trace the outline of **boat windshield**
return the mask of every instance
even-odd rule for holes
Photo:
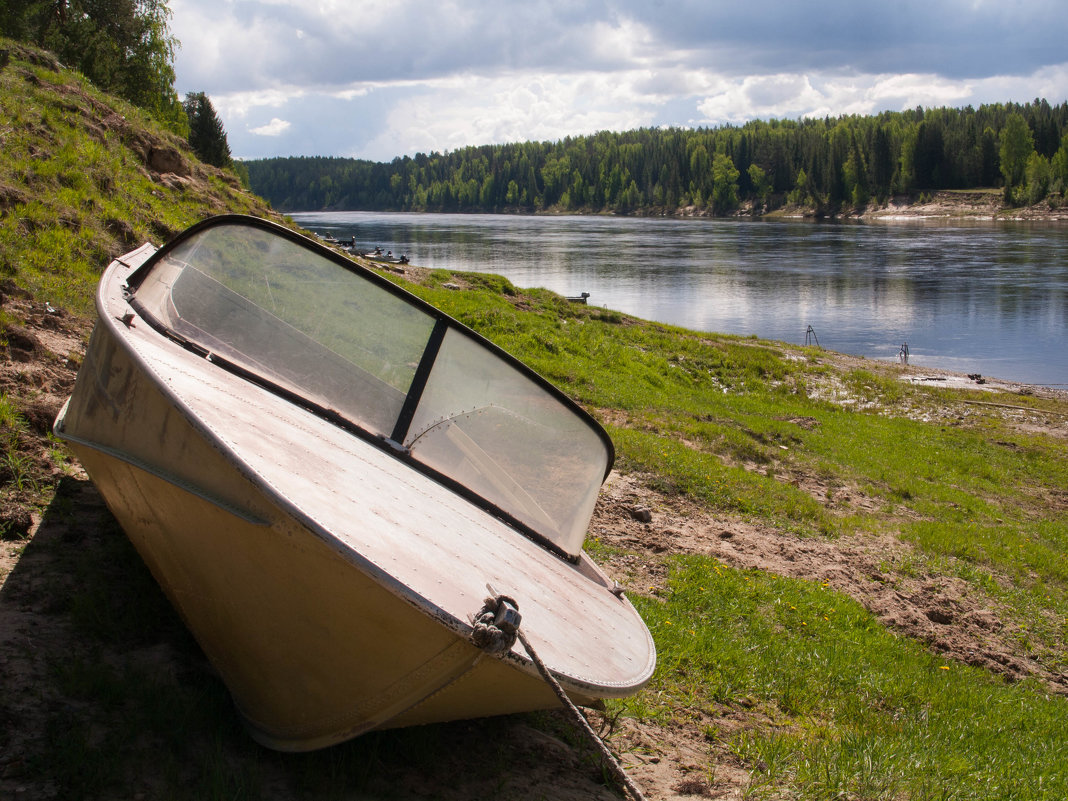
[[[197,227],[162,251],[131,279],[130,293],[137,309],[176,337],[377,437],[475,497],[484,500],[573,558],[579,554],[600,486],[612,459],[611,442],[595,422],[537,376],[480,337],[404,291],[311,242],[263,221],[222,218]]]

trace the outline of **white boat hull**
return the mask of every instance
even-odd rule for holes
[[[73,395],[56,422],[56,433],[68,441],[128,536],[223,678],[255,739],[275,749],[304,750],[324,747],[375,729],[556,707],[558,701],[518,646],[501,657],[488,656],[470,643],[469,616],[479,612],[489,584],[518,601],[525,632],[570,696],[579,703],[633,694],[650,678],[656,653],[642,620],[584,554],[577,566],[564,561],[440,485],[383,452],[167,340],[129,312],[121,290],[127,274],[154,251],[147,247],[110,265],[97,296],[100,315]]]

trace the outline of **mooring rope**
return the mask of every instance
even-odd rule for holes
[[[472,640],[475,645],[493,654],[506,653],[518,638],[542,677],[560,700],[572,721],[584,734],[600,755],[602,764],[615,779],[624,791],[629,793],[636,801],[646,801],[640,789],[625,772],[620,763],[601,738],[592,728],[586,718],[568,696],[540,658],[520,627],[521,617],[514,599],[498,594],[489,586],[493,597],[487,598],[481,611],[472,618],[473,631]]]

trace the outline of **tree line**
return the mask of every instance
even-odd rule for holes
[[[378,210],[462,212],[603,212],[653,214],[687,209],[698,213],[727,214],[744,207],[760,213],[789,203],[812,207],[820,214],[834,214],[901,195],[916,196],[943,189],[1000,188],[1009,204],[1063,203],[1068,180],[1068,102],[1055,106],[1039,99],[1027,104],[1005,103],[959,109],[941,108],[819,119],[753,121],[743,125],[693,129],[646,128],[620,133],[603,132],[560,140],[481,146],[395,158],[389,163],[334,157],[288,157],[246,161],[251,188],[281,210]]]

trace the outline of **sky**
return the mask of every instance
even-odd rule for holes
[[[472,145],[538,140],[647,127],[712,127],[749,121],[864,114],[918,107],[957,107],[1043,98],[1054,104],[1068,101],[1068,0],[523,0],[169,0],[171,33],[181,42],[174,62],[178,94],[206,91],[223,123],[233,155],[241,160],[279,156],[338,156],[388,161],[398,156],[448,151]]]

